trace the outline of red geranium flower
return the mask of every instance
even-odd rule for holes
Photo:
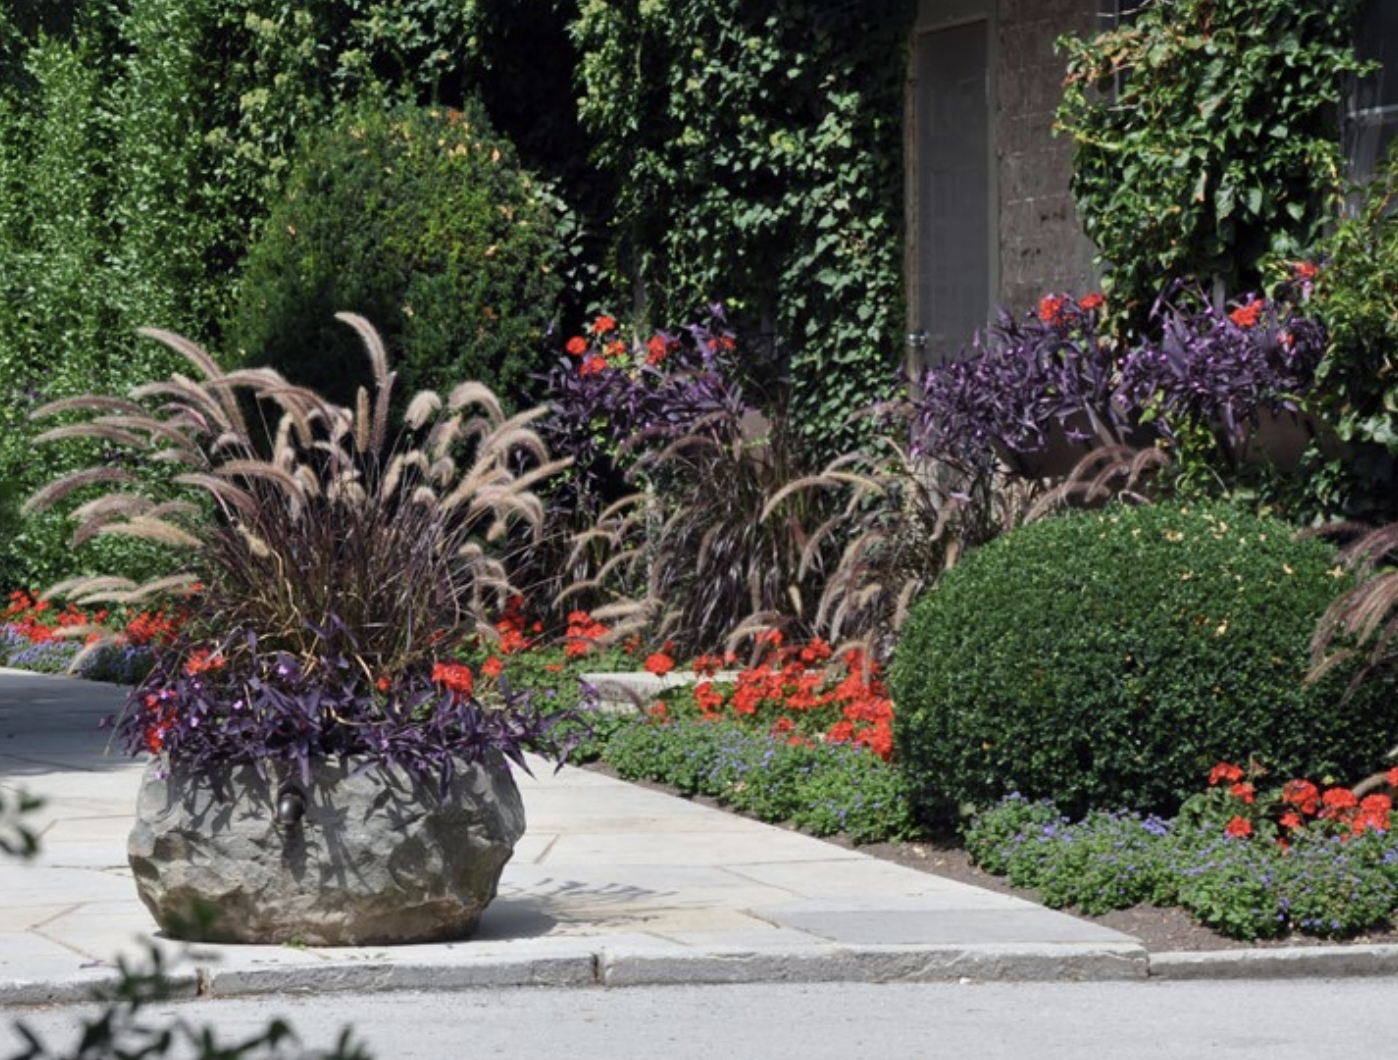
[[[1235,308],[1229,315],[1231,320],[1241,328],[1250,328],[1256,325],[1263,306],[1262,300],[1253,300],[1246,305]]]
[[[1221,762],[1214,766],[1209,775],[1208,782],[1210,786],[1215,786],[1223,782],[1231,784],[1240,781],[1244,775],[1241,768],[1231,763]]]
[[[462,698],[471,696],[473,689],[473,675],[471,670],[464,665],[439,663],[434,666],[432,677],[433,682],[440,684],[453,694],[453,702],[459,702]]]
[[[1061,324],[1063,320],[1063,310],[1067,299],[1059,295],[1050,294],[1043,297],[1040,301],[1038,311],[1039,317],[1043,323],[1052,327]]]
[[[1339,814],[1343,811],[1357,807],[1360,803],[1353,792],[1346,788],[1333,788],[1326,791],[1322,797],[1322,802],[1325,816],[1333,816]]]
[[[1317,812],[1320,802],[1320,794],[1318,789],[1312,782],[1302,779],[1294,779],[1284,784],[1282,791],[1282,800],[1306,815],[1311,816]]]
[[[588,342],[582,336],[575,336],[567,342],[565,348],[566,352],[573,356],[580,356],[588,350]]]
[[[1225,827],[1225,834],[1234,838],[1245,838],[1252,835],[1253,830],[1251,822],[1245,818],[1234,816]]]
[[[648,656],[643,665],[645,670],[656,676],[661,677],[673,670],[675,663],[669,656],[663,653],[655,653]]]

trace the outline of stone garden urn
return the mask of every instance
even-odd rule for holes
[[[510,769],[503,760],[460,767],[444,792],[436,779],[422,780],[395,766],[315,763],[307,786],[296,769],[278,779],[271,764],[264,779],[252,766],[236,766],[213,778],[181,764],[158,759],[147,766],[138,798],[136,821],[127,850],[140,897],[168,937],[200,941],[324,946],[438,942],[464,938],[473,932],[483,910],[496,895],[499,879],[525,826],[522,800]]]

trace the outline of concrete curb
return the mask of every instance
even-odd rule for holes
[[[637,946],[607,946],[567,956],[504,957],[492,956],[446,962],[346,961],[262,968],[225,968],[203,963],[168,974],[172,999],[220,998],[427,990],[447,991],[528,987],[591,988],[797,983],[1024,982],[1101,982],[1163,980],[1257,980],[1398,976],[1398,945],[1367,945],[1163,953],[1151,955],[1138,945],[1093,944],[999,945],[970,946],[797,947],[782,949],[711,951],[683,954]],[[105,966],[57,982],[23,981],[0,984],[0,1006],[80,1005],[118,981],[116,970]]]
[[[109,993],[121,979],[115,968],[104,968],[93,973],[52,981],[13,981],[0,983],[0,1016],[10,1007],[55,1006],[67,1006],[91,1003],[99,995]],[[170,998],[185,999],[197,997],[201,994],[199,972],[185,970],[165,974]]]
[[[1348,945],[1331,947],[1302,947],[1200,952],[1170,952],[1152,955],[1150,961],[1150,978],[1182,980],[1215,979],[1256,979],[1339,978],[1398,975],[1398,945]]]

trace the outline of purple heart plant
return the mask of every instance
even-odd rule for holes
[[[1116,349],[1100,331],[1101,295],[1088,295],[1079,301],[1068,295],[1047,295],[1036,312],[1017,319],[1004,311],[976,342],[972,357],[926,369],[915,391],[914,451],[971,469],[982,470],[1016,454],[1035,453],[1045,449],[1056,426],[1073,443],[1100,437],[1103,444],[1120,443],[1127,433],[1128,413],[1116,402]]]
[[[488,387],[467,381],[444,395],[420,391],[397,423],[390,409],[394,376],[377,333],[361,317],[340,314],[365,342],[373,370],[373,393],[361,388],[355,409],[341,408],[265,367],[224,371],[196,344],[166,331],[145,331],[186,358],[192,372],[136,388],[128,397],[82,397],[49,404],[37,415],[87,414],[42,436],[98,438],[133,454],[130,466],[102,465],[61,476],[29,500],[31,508],[75,500],[76,542],[101,534],[125,534],[160,542],[185,559],[181,570],[142,586],[116,578],[84,577],[49,590],[79,602],[138,602],[162,593],[189,593],[190,618],[179,637],[158,649],[150,675],[135,688],[115,730],[128,751],[179,760],[209,774],[237,764],[308,774],[313,760],[324,758],[396,765],[445,785],[462,764],[503,757],[523,766],[527,750],[564,757],[569,747],[553,731],[557,719],[493,678],[477,676],[453,659],[456,647],[498,635],[486,616],[514,594],[506,557],[542,525],[543,503],[533,488],[561,470],[532,426],[544,408],[506,417]],[[160,465],[176,467],[174,475],[141,475]]]
[[[626,476],[647,451],[659,449],[700,425],[731,433],[748,409],[736,383],[732,355],[738,340],[727,324],[722,305],[710,306],[710,321],[671,331],[658,330],[644,340],[626,338],[614,317],[599,315],[585,334],[568,339],[564,355],[545,379],[550,409],[538,430],[552,452],[568,454],[573,464],[555,483],[553,500],[588,518],[633,489]]]
[[[1057,431],[1067,440],[1092,447],[1173,438],[1188,424],[1212,430],[1226,447],[1235,447],[1264,410],[1295,410],[1312,385],[1327,341],[1323,325],[1291,304],[1250,293],[1224,310],[1203,297],[1178,290],[1155,307],[1150,336],[1130,346],[1101,331],[1102,296],[1048,295],[1036,311],[1018,320],[1004,313],[978,340],[971,358],[926,369],[913,396],[918,413],[912,441],[916,451],[965,467],[982,469],[1014,457],[1044,451]]]
[[[1160,337],[1129,352],[1121,361],[1118,398],[1125,407],[1137,409],[1157,421],[1164,436],[1173,437],[1176,424],[1193,423],[1210,427],[1225,443],[1236,447],[1249,425],[1256,426],[1260,411],[1298,410],[1300,398],[1310,390],[1326,346],[1326,330],[1317,320],[1295,312],[1293,306],[1250,293],[1226,311],[1197,296],[1161,302],[1155,315]]]

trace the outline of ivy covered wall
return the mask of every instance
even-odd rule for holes
[[[779,370],[788,369],[798,430],[828,447],[852,437],[851,414],[887,393],[902,355],[902,109],[914,0],[875,0],[838,4],[785,0],[762,4],[731,0],[680,4],[641,0],[585,0],[571,29],[581,60],[581,119],[594,140],[595,158],[617,183],[608,268],[617,291],[633,293],[636,309],[655,323],[682,322],[710,301],[723,300],[743,331],[769,333]]]

